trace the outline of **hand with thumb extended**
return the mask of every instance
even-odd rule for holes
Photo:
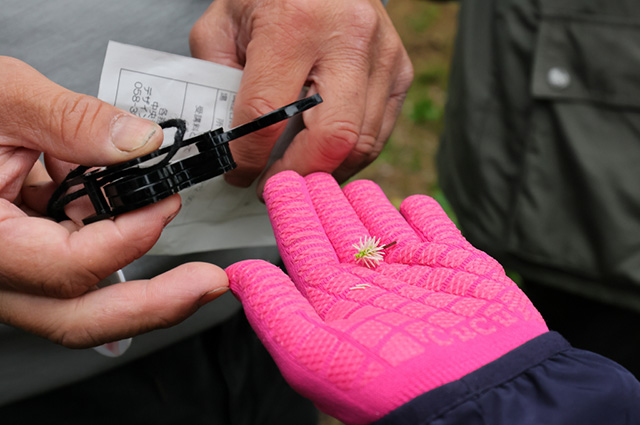
[[[179,322],[225,289],[228,280],[221,269],[209,264],[187,264],[148,281],[129,282],[100,289],[95,288],[98,282],[142,255],[154,245],[163,228],[180,209],[180,197],[174,196],[156,204],[116,218],[83,226],[71,220],[58,223],[44,217],[46,205],[58,182],[74,164],[93,166],[117,163],[151,152],[160,146],[163,136],[160,127],[153,122],[141,119],[92,97],[71,92],[53,83],[22,61],[0,56],[0,235],[3,245],[0,261],[0,322],[15,326],[70,347],[94,346]],[[47,170],[38,159],[41,153],[45,154]]]
[[[434,200],[425,196],[412,196],[403,202],[399,211],[391,205],[379,187],[370,181],[354,181],[342,189],[329,174],[315,173],[304,178],[289,170],[276,175],[267,182],[264,195],[280,251],[289,276],[274,266],[259,260],[249,260],[234,264],[227,269],[231,289],[242,302],[249,320],[290,384],[303,395],[314,401],[320,409],[348,424],[361,424],[373,422],[418,396],[472,372],[547,331],[546,325],[529,300],[507,276],[497,262],[468,243]],[[368,238],[376,238],[367,257],[366,252]]]

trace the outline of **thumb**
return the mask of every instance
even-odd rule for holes
[[[97,165],[106,165],[123,161],[151,152],[159,147],[163,137],[161,128],[154,122],[142,119],[108,104],[96,98],[72,92],[50,81],[37,71],[23,62],[12,58],[0,57],[0,116],[4,117],[0,130],[0,144],[7,146],[16,146],[47,153],[59,159],[88,166]]]
[[[279,268],[262,260],[245,260],[231,265],[225,269],[229,282],[229,288],[242,304],[247,318],[252,327],[271,355],[290,384],[297,386],[301,384],[298,373],[293,373],[300,363],[304,363],[308,359],[304,356],[292,355],[298,345],[304,336],[314,333],[316,329],[324,330],[323,321],[309,302],[296,287],[290,278]]]

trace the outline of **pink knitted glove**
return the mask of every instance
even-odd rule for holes
[[[349,424],[363,424],[375,421],[419,395],[464,376],[546,331],[546,325],[529,300],[507,276],[497,262],[468,243],[433,199],[418,195],[405,199],[399,212],[389,202],[379,187],[370,181],[355,181],[342,189],[329,174],[317,173],[304,178],[293,172],[281,172],[268,181],[264,194],[279,248],[289,276],[274,266],[259,260],[242,261],[227,268],[231,289],[243,303],[248,319],[292,387],[316,403],[321,410]],[[384,250],[384,261],[370,267],[354,258],[358,250],[353,245],[370,236],[379,238],[382,245],[397,243]]]

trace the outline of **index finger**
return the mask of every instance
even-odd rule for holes
[[[165,328],[180,322],[193,313],[200,307],[223,293],[227,287],[227,278],[223,270],[214,265],[206,263],[188,263],[148,280],[128,281],[91,291],[77,298],[59,299],[0,289],[0,321],[49,339],[62,345],[73,348],[83,348],[130,337],[159,328]]]
[[[254,27],[246,51],[246,61],[240,86],[235,102],[233,124],[235,126],[243,124],[292,102],[298,98],[313,65],[313,48],[297,42],[290,16],[283,14],[270,15],[273,20],[258,16],[253,23]],[[237,168],[229,173],[225,174],[225,179],[231,184],[244,187],[249,186],[264,169],[275,143],[285,127],[285,123],[278,123],[234,141],[230,146]]]
[[[90,224],[79,229],[69,221],[58,224],[48,219],[27,216],[14,205],[0,198],[0,233],[4,242],[4,248],[0,260],[0,286],[22,292],[58,297],[73,297],[83,294],[102,279],[141,256],[152,247],[159,237],[163,228],[179,210],[181,201],[178,194],[154,204],[120,216],[112,220],[104,220]]]
[[[270,179],[265,188],[264,196],[281,256],[289,273],[294,281],[305,280],[314,272],[314,268],[338,264],[339,260],[314,209],[312,201],[303,178],[294,172],[284,172]]]

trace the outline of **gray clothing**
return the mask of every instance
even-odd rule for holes
[[[71,90],[96,96],[104,56],[108,40],[112,40],[182,55],[189,55],[188,34],[193,24],[211,3],[206,0],[157,0],[153,1],[101,0],[54,1],[40,0],[3,0],[0,15],[0,54],[21,59],[55,82]],[[240,307],[231,294],[226,295],[201,309],[196,314],[177,326],[135,337],[131,348],[120,358],[107,358],[92,350],[70,350],[16,329],[0,325],[0,405],[80,380],[131,361],[219,323],[238,311]],[[187,261],[208,261],[223,267],[245,258],[264,258],[273,262],[278,260],[276,247],[266,247],[174,256],[145,257],[126,269],[125,274],[128,279],[151,277]]]

